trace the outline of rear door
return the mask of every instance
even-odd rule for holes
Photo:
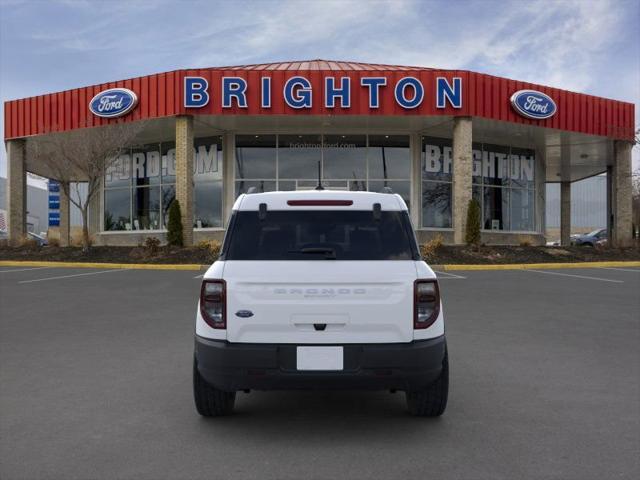
[[[323,260],[319,261],[228,261],[225,265],[224,276],[227,283],[227,339],[231,342],[256,343],[384,343],[407,342],[413,340],[413,282],[417,275],[413,261],[376,261],[372,262]],[[253,316],[245,317],[248,310]]]

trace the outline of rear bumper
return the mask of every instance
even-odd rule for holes
[[[220,390],[233,391],[251,389],[262,390],[317,389],[364,389],[381,390],[394,389],[408,391],[423,390],[438,377],[441,371],[446,347],[445,336],[401,344],[344,344],[344,369],[340,371],[319,372],[313,371],[297,371],[296,366],[296,345],[286,344],[235,344],[224,341],[206,339],[196,336],[195,345],[195,360],[200,374],[206,381]]]

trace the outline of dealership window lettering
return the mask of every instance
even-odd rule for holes
[[[167,151],[165,155],[161,155],[159,150],[155,150],[143,152],[127,153],[120,155],[107,171],[106,176],[107,183],[116,178],[119,180],[127,180],[132,176],[135,178],[141,178],[156,177],[160,175],[175,175],[175,147]],[[219,172],[218,144],[202,145],[194,148],[194,174],[206,174]],[[132,165],[132,169],[127,168],[130,163]]]
[[[104,231],[160,230],[166,227],[169,207],[175,196],[176,160],[175,145],[171,142],[134,147],[118,157],[105,176],[104,201],[104,220],[103,227]],[[194,191],[194,228],[217,228],[222,226],[222,143],[220,137],[210,137],[194,140],[194,167],[193,171]]]
[[[482,227],[486,230],[534,231],[536,227],[535,216],[535,200],[536,196],[535,177],[536,156],[534,150],[504,146],[474,143],[472,147],[473,163],[472,176],[473,180],[472,195],[480,203],[483,214]],[[450,139],[423,137],[422,158],[422,205],[421,226],[429,228],[452,228],[452,201],[453,171],[452,144]]]
[[[477,149],[473,149],[473,175],[495,178],[502,178],[508,175],[511,179],[516,180],[533,181],[534,173],[535,155],[526,155],[510,154]],[[425,172],[450,174],[452,166],[452,147],[448,146],[428,145],[424,147],[425,162],[423,164]]]

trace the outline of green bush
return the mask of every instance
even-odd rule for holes
[[[169,218],[167,228],[167,245],[183,247],[183,235],[181,219],[181,211],[179,201],[174,199],[171,204],[169,210]]]
[[[481,240],[480,228],[481,226],[481,210],[479,202],[474,199],[469,201],[467,216],[467,219],[465,237],[465,241],[467,245],[479,245]]]

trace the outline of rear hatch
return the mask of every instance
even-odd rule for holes
[[[254,343],[392,343],[413,341],[413,285],[417,276],[415,262],[419,255],[406,210],[380,211],[380,204],[370,210],[352,210],[348,208],[266,210],[264,203],[261,210],[238,211],[233,214],[221,258],[225,263],[223,274],[227,287],[227,339],[231,342]]]
[[[373,262],[324,260],[320,261],[230,261],[225,263],[224,274],[227,285],[227,339],[231,342],[254,343],[287,343],[310,344],[335,343],[385,343],[408,342],[413,339],[413,282],[417,275],[413,261],[381,261]],[[253,316],[246,317],[248,311]]]

